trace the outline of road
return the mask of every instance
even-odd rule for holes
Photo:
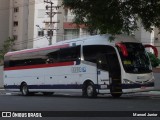
[[[22,96],[19,94],[12,94],[8,93],[6,94],[1,94],[0,97],[0,111],[41,111],[39,112],[46,111],[82,111],[82,116],[84,111],[121,111],[119,112],[124,113],[127,111],[149,111],[151,112],[156,111],[160,111],[160,95],[142,94],[133,94],[123,95],[121,98],[117,99],[113,98],[109,95],[103,96],[98,96],[98,98],[90,99],[81,97],[81,95],[71,94],[72,95],[56,94],[52,96],[44,96],[40,94],[38,94],[34,96]],[[73,117],[67,117],[59,116],[58,119],[73,120],[75,120]],[[153,120],[157,120],[159,118],[155,117],[151,119]],[[123,120],[127,120],[127,118],[125,117],[121,119]],[[112,115],[110,120],[114,119],[113,116],[115,115]],[[120,118],[116,116],[115,120],[116,119],[120,120]],[[146,118],[147,117],[143,118],[147,120],[152,118]],[[113,112],[113,114],[117,115],[117,112]],[[76,120],[81,119],[83,117],[79,117]],[[99,120],[96,116],[94,119]],[[133,116],[130,120],[135,119]],[[86,118],[82,119],[84,120],[88,118],[90,120],[87,116]],[[106,120],[105,118],[101,117],[99,118],[103,119],[102,118]],[[142,116],[141,119],[142,120]]]

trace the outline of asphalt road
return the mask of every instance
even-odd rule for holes
[[[110,95],[102,96],[97,97],[99,98],[90,99],[81,97],[81,95],[77,95],[73,94],[69,95],[58,94],[51,96],[44,96],[40,94],[39,94],[35,96],[22,96],[19,94],[11,94],[7,93],[9,94],[1,94],[0,97],[0,111],[32,111],[30,112],[37,111],[41,112],[44,111],[52,111],[50,112],[56,111],[54,112],[61,111],[74,111],[73,113],[76,111],[82,111],[82,116],[85,112],[83,111],[119,111],[123,114],[126,113],[127,115],[127,111],[148,111],[152,113],[154,111],[160,111],[160,95],[140,94],[133,94],[123,95],[121,98],[117,99],[112,98]],[[114,119],[123,120],[139,120],[139,118],[135,117],[128,118],[126,117],[116,117],[117,112],[112,112],[114,113],[107,113],[109,114],[113,114],[108,120],[116,120]],[[74,116],[68,117],[63,117],[63,115],[53,120],[75,120]],[[157,120],[160,118],[156,117],[150,118],[151,117],[140,117],[140,120]],[[102,119],[106,120],[108,119],[105,117],[97,116],[95,115],[95,117],[92,117],[92,119],[100,120]],[[82,120],[91,120],[91,119],[91,117],[86,117]],[[83,119],[81,117],[77,117],[76,120]],[[95,114],[97,113],[94,112],[90,114]]]
[[[18,94],[13,95],[7,94],[8,95],[4,95],[0,96],[0,111],[4,110],[7,111],[34,111],[140,111],[160,111],[160,96],[142,95],[136,94],[124,95],[120,98],[116,99],[111,97],[110,95],[106,96],[99,96],[98,98],[90,99],[81,97],[83,96],[77,95],[68,95],[58,94],[51,96],[44,96],[40,94],[39,95],[31,96],[22,96]]]

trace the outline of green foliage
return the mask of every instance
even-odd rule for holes
[[[148,52],[149,57],[152,65],[152,67],[156,67],[159,66],[160,62],[160,59],[155,56],[155,55],[150,52]]]
[[[3,63],[4,56],[11,48],[14,44],[15,39],[9,37],[6,41],[5,39],[2,49],[0,51],[0,65],[4,64]]]
[[[109,39],[110,43],[111,42],[115,40],[115,36],[110,36]]]
[[[63,5],[68,8],[70,8],[75,15],[75,23],[80,24],[84,24],[88,26],[90,31],[97,30],[99,30],[101,34],[103,34],[108,33],[113,35],[118,34],[124,33],[131,34],[138,28],[137,25],[137,20],[140,20],[145,30],[151,32],[153,28],[151,27],[156,27],[160,29],[160,0],[63,0]]]

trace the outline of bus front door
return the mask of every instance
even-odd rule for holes
[[[113,50],[113,51],[107,54],[107,60],[109,68],[109,75],[110,89],[111,95],[114,97],[120,97],[122,95],[121,80],[121,70],[119,62],[118,57],[115,50]]]

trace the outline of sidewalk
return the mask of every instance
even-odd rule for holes
[[[157,96],[160,96],[160,91],[148,91],[150,92],[145,92],[139,93],[142,95]],[[137,92],[137,94],[138,94],[138,93]]]
[[[153,68],[153,72],[156,73],[160,73],[160,68]]]
[[[0,95],[3,94],[7,93],[6,92],[5,89],[1,88],[0,89]]]

